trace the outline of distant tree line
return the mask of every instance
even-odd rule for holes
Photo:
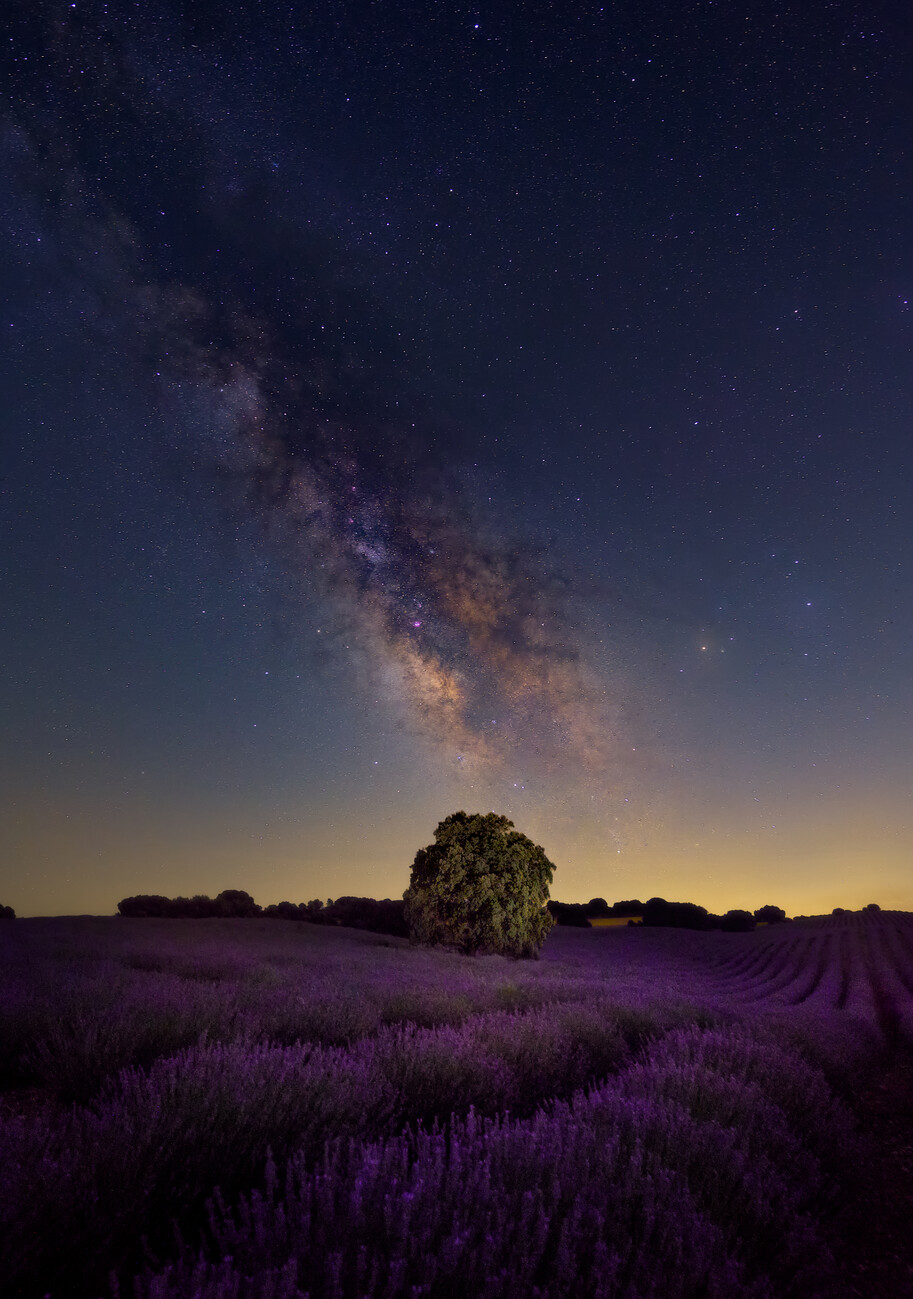
[[[403,937],[408,936],[404,901],[387,899],[378,900],[362,897],[344,896],[334,900],[328,899],[325,905],[320,899],[298,904],[283,902],[265,907],[263,915],[272,918],[297,920],[320,925],[343,926]]]
[[[117,909],[121,916],[133,918],[201,919],[208,918],[248,919],[261,917],[354,928],[405,937],[407,933],[403,900],[375,899],[347,896],[323,903],[320,899],[298,904],[285,901],[262,908],[249,893],[242,890],[224,890],[214,898],[204,895],[170,898],[160,895],[137,895],[120,900]]]
[[[136,918],[254,918],[263,914],[263,909],[245,890],[222,890],[215,898],[204,895],[170,898],[159,895],[139,895],[123,899],[118,904],[118,911],[121,916]]]
[[[224,890],[214,898],[204,895],[170,898],[159,895],[139,895],[123,899],[117,906],[120,916],[144,918],[264,918],[290,920],[328,926],[342,926],[401,937],[409,936],[404,901],[349,896],[298,903],[285,901],[262,907],[244,890]],[[547,901],[547,909],[558,926],[589,928],[592,920],[615,918],[637,926],[682,928],[700,931],[749,932],[759,924],[773,925],[788,921],[784,909],[768,904],[751,912],[735,909],[719,916],[696,904],[653,897],[646,902],[626,900],[609,905],[604,898],[595,898],[586,903],[565,903],[555,900]],[[16,918],[14,908],[0,905],[0,920]],[[880,911],[878,904],[871,903],[862,909],[867,912]],[[836,907],[833,915],[845,914],[845,909]]]
[[[610,906],[603,898],[595,898],[584,904],[563,903],[556,900],[549,901],[547,905],[558,925],[574,927],[591,927],[592,920],[601,919],[627,920],[628,924],[649,927],[670,927],[697,930],[720,930],[728,932],[745,932],[753,930],[759,922],[767,925],[785,922],[787,918],[784,909],[771,905],[766,905],[752,912],[734,909],[720,915],[712,914],[704,907],[689,902],[670,902],[657,896],[644,902],[635,899],[618,902]]]
[[[645,905],[637,900],[620,901],[610,906],[604,898],[595,898],[586,903],[564,903],[551,899],[546,905],[558,925],[574,927],[589,927],[592,919],[614,918],[635,921],[642,917]]]
[[[200,919],[207,918],[264,918],[290,920],[328,926],[342,926],[403,937],[409,936],[403,900],[375,899],[351,896],[298,903],[284,901],[261,908],[247,891],[230,889],[221,891],[215,898],[204,895],[170,898],[160,895],[137,895],[118,902],[119,915],[134,918]],[[601,897],[586,903],[564,903],[551,899],[546,906],[557,925],[585,928],[595,919],[624,919],[631,925],[739,932],[752,931],[758,923],[775,924],[787,921],[783,909],[769,904],[754,911],[732,910],[719,916],[698,905],[686,902],[669,902],[656,896],[644,902],[634,899],[609,904]],[[12,908],[0,907],[0,918],[15,918]]]

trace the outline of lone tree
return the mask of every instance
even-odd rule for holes
[[[546,907],[554,868],[541,847],[514,829],[512,822],[502,815],[457,812],[447,817],[435,830],[435,842],[418,851],[413,864],[410,886],[404,894],[406,923],[412,943],[453,945],[466,954],[485,952],[521,957],[535,957],[554,921]]]

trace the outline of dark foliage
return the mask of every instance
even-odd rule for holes
[[[702,931],[719,929],[728,932],[749,932],[755,929],[756,919],[750,912],[733,909],[722,915],[711,914],[703,907],[689,902],[669,902],[661,898],[652,898],[643,906],[643,924],[648,927],[681,928]]]
[[[139,895],[123,899],[117,906],[120,916],[139,918],[195,919],[212,918],[270,918],[347,927],[404,937],[408,934],[404,916],[405,903],[401,900],[375,899],[349,896],[327,901],[326,906],[320,899],[298,904],[285,901],[262,908],[247,892],[240,890],[224,890],[216,898],[200,895],[170,899],[160,895]]]
[[[452,945],[465,953],[490,952],[519,957],[536,955],[554,921],[546,908],[554,867],[541,848],[515,829],[510,819],[494,814],[467,814],[462,810],[447,817],[435,830],[435,842],[418,851],[413,865],[410,886],[404,895],[406,921],[412,942],[429,945]]]
[[[783,923],[787,920],[786,912],[781,908],[769,904],[757,909],[753,912],[753,916],[756,923],[765,923],[769,925]]]
[[[137,918],[166,917],[169,913],[168,909],[171,905],[171,900],[161,895],[136,895],[121,900],[118,904],[118,912],[121,916]]]
[[[683,928],[702,931],[721,930],[725,932],[752,932],[758,921],[766,920],[768,924],[786,921],[786,916],[782,909],[770,906],[759,909],[754,914],[743,910],[733,909],[722,915],[710,914],[705,908],[691,903],[668,902],[660,898],[651,898],[647,904],[635,899],[616,902],[610,906],[602,899],[596,898],[585,904],[548,901],[547,908],[558,926],[589,928],[591,919],[627,918],[629,925],[643,924],[650,927]]]
[[[180,897],[170,900],[168,915],[175,918],[209,918],[224,914],[217,909],[217,902],[206,895],[195,895],[189,898]]]
[[[669,902],[661,898],[655,897],[648,900],[643,909],[643,923],[645,927],[661,927],[703,930],[712,927],[708,911],[703,907],[696,904],[684,902]]]
[[[298,904],[285,901],[265,907],[263,911],[264,917],[318,923],[322,923],[325,912],[324,903],[319,898],[308,902]],[[331,900],[326,906],[332,907]]]
[[[388,899],[378,900],[360,897],[342,896],[312,917],[319,923],[336,925],[404,937],[408,936],[405,915],[405,901]]]
[[[546,904],[557,925],[583,928],[590,926],[590,921],[595,919],[626,918],[639,921],[644,912],[645,904],[639,900],[623,900],[610,905],[602,898],[593,898],[587,904],[571,903],[564,903],[553,900]]]
[[[589,916],[590,912],[589,905],[563,903],[551,899],[547,904],[547,910],[553,917],[557,925],[570,927],[585,928],[591,927]]]
[[[272,904],[265,907],[263,913],[264,917],[291,920],[300,920],[309,919],[304,904],[295,904],[287,901],[283,901],[277,904]]]
[[[16,918],[14,908],[7,906],[0,906],[0,920],[12,920]]]
[[[335,901],[329,900],[325,906],[319,899],[299,904],[284,901],[266,907],[263,913],[265,917],[299,921],[321,925],[341,926],[402,937],[408,936],[404,915],[405,903],[401,900],[384,899],[380,900],[362,897],[344,896]]]
[[[251,918],[262,914],[262,909],[254,900],[250,894],[242,890],[224,890],[215,899],[216,910],[215,914],[227,918]]]
[[[303,903],[284,901],[262,908],[243,890],[223,890],[215,899],[204,895],[170,898],[159,895],[138,895],[124,899],[117,905],[120,916],[144,918],[271,918],[345,927],[402,937],[410,936],[407,914],[408,898],[398,900],[345,896],[325,903],[318,899]],[[641,922],[646,926],[734,932],[750,932],[758,922],[781,923],[787,919],[784,910],[769,904],[751,913],[734,909],[721,916],[708,913],[706,909],[691,903],[668,902],[661,898],[651,898],[646,904],[634,898],[609,904],[603,898],[595,898],[584,904],[548,900],[545,909],[557,926],[588,928],[591,918],[629,918],[629,923]],[[465,849],[449,844],[445,856],[450,853],[469,882],[476,875],[488,881],[483,886],[491,893],[486,903],[477,898],[478,915],[470,922],[480,932],[489,925],[488,938],[476,946],[467,939],[438,937],[435,942],[450,942],[464,950],[503,950],[491,927],[497,913],[503,926],[518,907],[517,898],[495,903],[496,872],[490,877],[471,864]],[[470,838],[468,823],[495,820],[512,829],[511,823],[492,814],[472,817],[460,812],[459,830]],[[523,841],[525,854],[542,853],[526,837],[513,832],[515,839]],[[11,908],[0,908],[0,918],[15,918]],[[424,848],[419,855],[439,849],[437,844]],[[867,911],[878,911],[877,904],[868,904]],[[484,835],[474,842],[484,844]],[[844,914],[838,907],[833,914]]]
[[[136,918],[253,918],[262,914],[262,909],[249,894],[242,890],[224,890],[214,899],[204,895],[196,895],[190,898],[180,897],[170,899],[160,895],[138,895],[121,900],[118,904],[118,911],[121,916]]]
[[[725,913],[721,918],[719,927],[726,932],[749,932],[754,930],[756,926],[755,918],[749,911],[733,909]]]
[[[641,900],[634,899],[615,902],[608,910],[606,914],[613,917],[641,917],[644,912],[645,905]]]

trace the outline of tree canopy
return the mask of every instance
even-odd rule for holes
[[[459,812],[450,815],[435,829],[435,842],[418,851],[413,864],[410,885],[404,895],[406,921],[412,942],[455,946],[464,953],[490,952],[519,957],[536,955],[554,921],[546,909],[554,868],[541,847],[514,829],[513,823],[503,815]]]
[[[768,904],[756,909],[753,913],[754,920],[758,923],[776,924],[785,922],[787,918],[784,910],[772,904]]]
[[[136,918],[256,918],[263,910],[246,891],[230,889],[221,891],[214,899],[206,895],[195,895],[190,898],[182,897],[170,898],[160,895],[138,895],[122,899],[118,904],[118,911],[121,916]]]

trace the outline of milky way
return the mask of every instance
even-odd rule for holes
[[[235,322],[232,340],[212,356],[199,340],[206,338],[211,309],[184,288],[170,291],[158,305],[158,336],[166,339],[168,363],[205,394],[217,426],[231,431],[222,455],[225,467],[247,484],[247,499],[282,540],[284,551],[320,577],[373,664],[376,678],[407,704],[412,723],[439,746],[443,756],[474,770],[494,767],[546,771],[570,760],[591,776],[604,771],[616,745],[616,727],[605,689],[581,655],[562,586],[543,555],[525,554],[519,544],[508,544],[420,445],[397,428],[323,418],[310,405],[311,394],[298,378],[308,363],[262,322]]]
[[[406,708],[409,724],[435,743],[443,760],[469,770],[543,775],[571,762],[582,777],[602,779],[617,748],[618,705],[583,651],[584,638],[570,615],[566,590],[547,558],[530,547],[531,528],[511,539],[462,488],[458,474],[447,470],[450,432],[408,389],[393,340],[397,331],[369,286],[352,281],[344,245],[298,220],[262,168],[246,167],[201,126],[199,105],[162,87],[152,66],[129,43],[100,47],[74,33],[56,47],[59,83],[74,98],[24,111],[5,143],[22,186],[49,211],[65,212],[72,272],[99,300],[97,325],[129,341],[141,381],[152,396],[157,385],[182,397],[217,432],[196,455],[265,521],[285,559],[318,577],[388,700]],[[87,61],[104,93],[84,103],[74,66]],[[138,183],[122,184],[118,169],[138,156],[144,159]],[[168,239],[159,232],[167,212]]]

